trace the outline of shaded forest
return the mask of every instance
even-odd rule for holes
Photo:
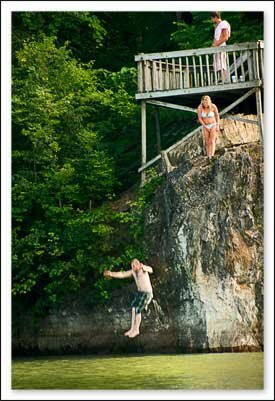
[[[160,180],[152,170],[152,180],[143,189],[139,189],[139,177],[137,170],[140,165],[140,106],[135,100],[137,75],[134,59],[135,54],[205,47],[212,45],[213,25],[207,12],[14,12],[12,18],[12,215],[13,317],[15,323],[26,308],[38,317],[81,291],[83,303],[91,307],[105,300],[119,283],[102,279],[102,270],[128,266],[130,258],[137,257],[145,259],[148,251],[143,241],[143,211]],[[263,39],[263,12],[227,12],[221,16],[230,22],[232,29],[230,44]],[[197,125],[196,119],[188,113],[161,109],[160,116],[163,150]],[[157,155],[155,133],[155,109],[148,107],[148,158]],[[128,189],[135,191],[135,198],[125,212],[113,209],[112,204]],[[173,132],[177,123],[181,126],[180,132]]]

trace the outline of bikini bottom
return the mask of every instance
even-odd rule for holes
[[[216,121],[215,123],[212,123],[205,126],[209,129],[210,129],[214,127],[216,125],[217,125]]]

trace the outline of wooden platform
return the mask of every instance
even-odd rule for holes
[[[217,104],[220,114],[224,115],[241,104],[253,95],[257,98],[253,103],[256,107],[260,132],[263,139],[262,95],[264,86],[264,41],[259,41],[233,45],[171,52],[145,54],[135,55],[138,71],[138,91],[135,97],[137,101],[141,101],[141,136],[142,144],[141,167],[137,170],[142,173],[142,185],[145,181],[145,170],[187,138],[202,128],[199,126],[180,141],[161,152],[148,162],[146,159],[146,106],[165,107],[193,113],[197,113],[197,108],[201,100],[201,96],[206,94],[210,95],[213,102]],[[227,72],[225,75],[220,74],[218,63],[222,59]],[[157,127],[160,122],[156,122]]]

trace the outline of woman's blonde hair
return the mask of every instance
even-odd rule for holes
[[[209,99],[210,103],[210,111],[212,108],[212,103],[211,99],[209,95],[203,95],[201,99],[201,104],[204,109],[203,102],[203,100],[208,99]]]

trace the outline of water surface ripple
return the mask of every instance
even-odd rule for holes
[[[263,389],[263,352],[255,353],[224,353],[202,354],[146,355],[104,356],[70,356],[27,358],[19,358],[14,360],[12,366],[12,389],[79,389],[102,390],[118,389],[131,390],[191,389],[245,389],[249,390],[256,389]]]

